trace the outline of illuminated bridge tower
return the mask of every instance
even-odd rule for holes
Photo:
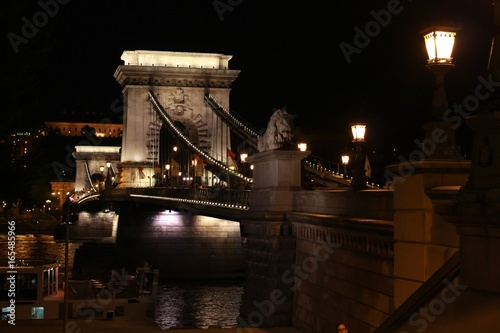
[[[203,158],[209,156],[219,161],[227,162],[227,149],[230,145],[230,131],[227,125],[216,116],[205,100],[209,95],[228,111],[230,88],[240,71],[228,69],[228,63],[232,56],[219,54],[149,51],[124,51],[121,58],[125,63],[117,68],[114,76],[123,89],[124,105],[124,116],[119,187],[148,187],[160,182],[179,180],[185,177],[194,178],[205,182],[208,174],[203,168]],[[153,100],[159,103],[173,124],[166,122],[155,108]],[[192,151],[185,153],[186,141],[182,137],[186,138],[189,142],[187,146],[196,147],[207,155],[197,154]],[[199,161],[199,166],[194,162]]]

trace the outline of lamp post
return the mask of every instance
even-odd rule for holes
[[[167,184],[165,185],[169,185],[170,181],[170,173],[169,175],[170,169],[170,164],[166,164],[165,166],[166,172],[166,182]]]
[[[366,189],[365,168],[364,170],[365,160],[364,155],[362,151],[362,144],[365,142],[366,124],[360,123],[351,124],[351,128],[353,136],[353,142],[356,146],[356,152],[352,170],[353,178],[350,185],[350,190],[357,190]]]
[[[307,151],[307,143],[299,143],[298,146],[299,150],[303,152],[306,151]]]
[[[345,154],[341,156],[342,164],[344,167],[344,177],[347,176],[347,166],[349,162],[350,156],[346,154]]]
[[[458,148],[456,144],[455,134],[451,123],[444,121],[443,117],[448,107],[444,81],[445,74],[449,71],[454,68],[452,54],[455,41],[456,32],[456,28],[435,26],[423,31],[425,43],[428,55],[428,62],[426,66],[435,76],[435,80],[434,93],[432,105],[432,112],[433,120],[424,125],[425,135],[425,139],[422,148],[430,158],[437,159],[454,159],[461,158]],[[439,136],[441,142],[435,142]],[[444,143],[440,138],[445,138]]]

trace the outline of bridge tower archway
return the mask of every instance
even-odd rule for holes
[[[163,161],[165,153],[160,151],[162,144],[162,128],[164,121],[159,115],[150,99],[152,93],[155,99],[168,117],[177,125],[181,124],[186,128],[193,143],[203,152],[219,161],[228,162],[226,147],[230,147],[230,128],[221,121],[204,100],[209,94],[228,109],[230,88],[240,71],[228,69],[228,63],[232,55],[178,52],[140,51],[124,51],[121,58],[125,63],[117,68],[114,76],[123,89],[124,103],[124,117],[121,158],[119,169],[119,187],[124,188],[153,186],[163,181],[164,169]]]

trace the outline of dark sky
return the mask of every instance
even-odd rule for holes
[[[30,127],[48,119],[57,120],[63,110],[82,115],[89,111],[112,117],[112,102],[121,96],[120,88],[113,76],[123,50],[158,50],[203,52],[233,54],[229,67],[243,71],[234,84],[231,97],[231,108],[259,127],[266,125],[273,108],[286,106],[289,112],[297,115],[295,122],[299,132],[318,154],[332,154],[350,143],[349,122],[357,119],[368,121],[368,144],[377,149],[392,147],[411,147],[412,141],[423,136],[421,127],[430,117],[433,77],[425,68],[426,54],[420,30],[434,24],[460,25],[454,56],[456,67],[447,77],[447,87],[450,103],[459,102],[474,91],[478,75],[485,72],[488,57],[492,19],[491,0],[402,0],[400,13],[392,15],[390,21],[348,64],[339,46],[342,41],[354,45],[355,27],[364,30],[367,23],[374,20],[371,11],[386,10],[392,1],[339,1],[177,0],[105,1],[61,0],[57,13],[15,52],[8,37],[11,32],[22,36],[23,18],[31,22],[42,7],[37,1],[17,0],[2,4],[1,17],[2,112],[3,116],[1,130],[5,133],[11,129]],[[221,20],[213,3],[233,4]],[[460,129],[459,143],[469,139],[465,129]]]

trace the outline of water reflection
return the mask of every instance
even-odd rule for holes
[[[236,327],[243,293],[243,280],[219,280],[217,281],[201,281],[185,283],[172,283],[161,285],[159,289],[156,316],[156,321],[160,328],[164,330],[175,326],[185,328],[207,328],[211,325],[219,325],[224,328]]]
[[[29,262],[29,259],[40,259],[57,261],[61,262],[60,275],[64,276],[65,246],[65,242],[56,242],[53,237],[55,236],[39,234],[29,234],[25,235],[16,235],[16,247],[15,251],[16,255],[16,259],[24,259]],[[74,261],[75,250],[83,243],[74,242],[70,242],[69,247],[69,275],[70,277]],[[7,258],[8,246],[7,236],[3,235],[0,235],[0,258]]]

